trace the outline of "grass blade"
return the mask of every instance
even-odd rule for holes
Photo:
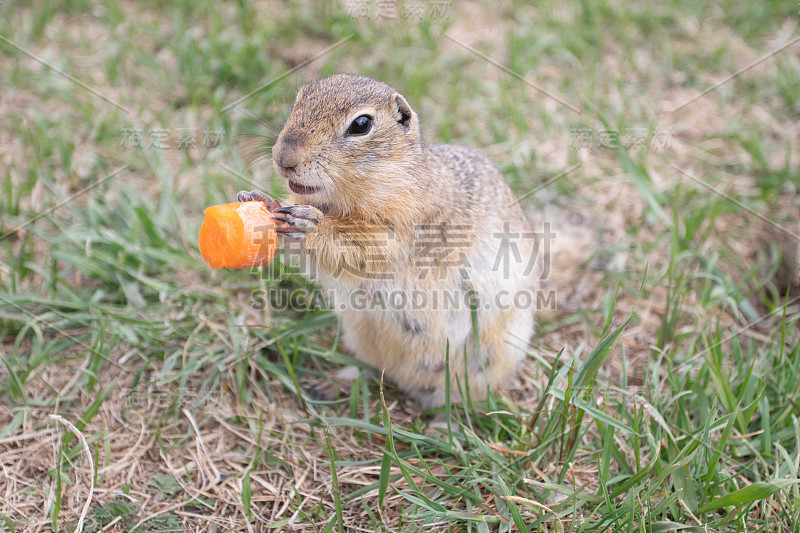
[[[632,318],[632,314],[615,330],[610,334],[603,338],[601,341],[589,355],[578,370],[577,374],[573,382],[573,389],[579,390],[583,387],[591,386],[597,373],[602,365],[607,359],[611,353],[613,347]]]
[[[389,485],[392,459],[388,451],[384,451],[381,465],[378,491],[379,507],[382,508],[386,493]]]
[[[772,495],[789,486],[800,483],[800,479],[786,479],[766,482],[758,482],[713,500],[704,506],[698,509],[698,513],[704,513],[713,510],[732,505],[740,505],[764,499]]]

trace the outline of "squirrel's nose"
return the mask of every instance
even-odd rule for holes
[[[274,146],[272,151],[273,161],[276,166],[276,170],[280,173],[281,170],[291,170],[298,166],[301,161],[301,153],[299,139],[294,135],[286,135],[279,140]]]

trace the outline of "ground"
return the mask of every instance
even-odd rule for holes
[[[350,1],[340,3],[78,0],[20,2],[0,1],[0,358],[0,528],[16,531],[168,531],[379,531],[800,530],[800,286],[797,279],[800,235],[800,43],[797,2],[586,2]],[[281,198],[285,187],[270,169],[269,150],[299,86],[319,76],[341,71],[368,75],[395,85],[419,114],[425,139],[479,148],[498,165],[533,221],[553,221],[556,245],[574,236],[586,243],[569,268],[552,272],[543,286],[556,292],[541,312],[520,383],[494,398],[439,413],[439,430],[392,386],[366,374],[338,403],[313,402],[304,384],[353,361],[340,344],[337,322],[307,281],[279,262],[258,271],[212,271],[200,258],[196,238],[204,207],[232,200],[238,190],[260,188]]]

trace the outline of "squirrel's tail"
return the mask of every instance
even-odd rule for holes
[[[566,210],[552,205],[528,214],[529,222],[540,243],[539,255],[541,262],[539,269],[540,278],[537,297],[537,313],[540,317],[550,315],[560,311],[574,311],[589,303],[597,295],[602,279],[602,271],[623,269],[627,256],[622,250],[615,250],[606,244],[611,236],[605,231],[603,222],[582,213]]]

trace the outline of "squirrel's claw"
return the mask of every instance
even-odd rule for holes
[[[294,205],[292,206],[281,207],[275,210],[275,212],[289,215],[292,217],[305,219],[318,225],[322,220],[324,216],[322,212],[316,208],[308,205]]]
[[[321,379],[319,379],[310,383],[307,388],[307,392],[311,398],[317,401],[335,401],[339,396],[341,391],[339,385],[335,383]]]
[[[289,216],[272,216],[276,223],[276,229],[278,233],[293,239],[302,239],[309,234],[315,232],[319,223],[323,220],[324,214],[314,207],[306,205],[295,205],[277,208],[273,212]]]
[[[249,192],[242,190],[237,195],[237,202],[259,201],[264,203],[268,211],[272,212],[282,207],[278,200],[276,200],[261,191],[255,190]]]
[[[311,379],[305,382],[307,392],[314,400],[321,401],[335,401],[343,392],[352,390],[353,384],[361,373],[360,369],[355,366],[347,366],[339,369],[329,376],[325,378],[317,378]]]
[[[303,218],[285,217],[280,217],[274,216],[272,220],[276,221],[276,229],[277,233],[284,235],[293,239],[301,239],[311,233],[316,232],[317,224],[312,221]]]

